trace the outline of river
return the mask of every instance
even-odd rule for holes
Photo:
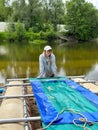
[[[39,61],[38,63],[39,56],[43,51],[44,46],[42,45],[43,46],[29,44],[17,43],[19,44],[11,43],[0,43],[0,83],[4,78],[4,80],[7,78],[20,78],[27,77],[27,78],[31,77],[35,77],[38,75],[39,71]],[[76,75],[84,75],[91,79],[97,80],[98,78],[98,44],[92,43],[81,43],[79,44],[72,44],[68,46],[67,47],[62,45],[60,46],[54,45],[56,46],[52,46],[53,50],[53,54],[54,53],[56,57],[56,61],[58,74],[59,76]]]

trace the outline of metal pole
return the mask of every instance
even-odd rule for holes
[[[97,81],[74,81],[77,83],[95,83]]]
[[[7,86],[9,87],[18,86],[23,86],[32,85],[29,83],[25,83],[21,84],[5,84],[4,87],[8,87]]]
[[[1,99],[7,98],[5,99],[13,98],[23,98],[30,97],[34,97],[34,94],[28,94],[26,95],[18,95],[6,96],[0,96],[0,100]]]
[[[28,116],[27,111],[27,107],[25,97],[24,100],[23,104],[25,105],[23,105],[24,109],[24,118],[27,118]],[[28,123],[28,121],[26,121],[25,124],[25,130],[30,130]],[[25,94],[25,89],[23,85],[22,87],[22,92],[24,96]]]
[[[29,78],[17,78],[13,79],[7,79],[7,81],[22,81],[29,80]]]
[[[81,76],[65,76],[68,78],[84,78],[86,76],[83,75],[79,75]]]
[[[0,124],[5,123],[12,123],[21,122],[25,122],[36,121],[41,120],[41,117],[39,116],[37,117],[33,117],[21,118],[16,118],[4,119],[0,119]]]

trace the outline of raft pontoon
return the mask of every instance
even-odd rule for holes
[[[68,76],[67,78],[63,77],[52,78],[46,79],[27,78],[11,79],[7,79],[7,80],[6,84],[2,87],[4,87],[5,91],[0,97],[1,102],[0,111],[0,130],[18,130],[16,129],[25,130],[33,130],[37,129],[58,130],[65,130],[63,129],[70,130],[94,130],[98,128],[98,96],[97,97],[98,91],[98,83],[95,81],[91,81],[87,80],[84,76]],[[33,105],[36,105],[36,110],[39,112],[35,113],[33,110]]]

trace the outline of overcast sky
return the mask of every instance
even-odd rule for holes
[[[93,4],[98,10],[98,0],[85,0],[92,3],[93,3]]]
[[[92,3],[93,3],[93,4],[98,10],[98,0],[85,0]],[[15,0],[11,0],[9,1],[13,1]],[[28,0],[26,0],[26,1],[27,1]],[[64,0],[64,1],[65,1],[66,0]]]

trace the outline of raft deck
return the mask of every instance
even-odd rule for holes
[[[37,129],[41,127],[42,129],[41,122],[42,122],[41,119],[39,112],[36,114],[35,115],[39,115],[37,116],[32,116],[32,110],[33,111],[31,106],[29,105],[31,104],[35,103],[33,102],[35,101],[36,109],[36,111],[38,111],[37,104],[36,106],[36,101],[32,99],[32,98],[35,99],[34,95],[32,92],[31,88],[31,84],[28,78],[19,78],[15,79],[7,79],[7,81],[5,85],[3,87],[5,88],[5,92],[0,96],[0,99],[2,102],[0,106],[0,130],[18,130],[16,129],[25,130],[32,130]],[[85,79],[85,76],[67,76],[67,79],[70,79],[76,82],[84,87],[89,90],[96,94],[98,94],[98,82],[96,81],[90,81]],[[31,91],[28,94],[27,90]],[[36,123],[36,122],[40,125],[35,125]],[[31,97],[31,100],[30,99]],[[34,112],[33,114],[34,115]]]

